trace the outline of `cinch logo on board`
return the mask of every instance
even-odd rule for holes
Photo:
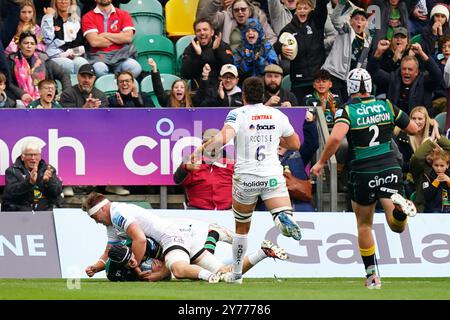
[[[272,115],[253,115],[252,118],[252,120],[265,120],[272,119]]]

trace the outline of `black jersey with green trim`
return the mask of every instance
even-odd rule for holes
[[[365,98],[356,98],[335,113],[335,123],[341,122],[347,124],[350,128],[347,137],[349,145],[354,152],[354,159],[351,165],[358,165],[370,163],[368,160],[382,159],[386,157],[386,160],[395,158],[391,144],[392,133],[395,126],[405,129],[409,123],[409,119],[408,115],[394,105],[388,100],[379,100],[372,96]]]

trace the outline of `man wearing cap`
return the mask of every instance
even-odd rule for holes
[[[264,96],[264,104],[268,106],[276,106],[289,107],[298,105],[297,99],[293,93],[281,87],[281,85],[283,78],[283,69],[279,66],[275,64],[272,64],[265,67],[264,72],[264,85],[265,89]]]
[[[104,93],[93,86],[96,79],[96,75],[93,68],[90,64],[86,64],[81,66],[77,75],[78,83],[68,89],[63,91],[60,98],[60,104],[65,108],[91,108],[108,107],[109,105],[108,99]]]
[[[395,29],[394,27],[392,40],[390,40],[390,47],[385,51],[380,60],[380,68],[387,72],[391,72],[397,70],[400,66],[401,59],[405,56],[409,54],[410,49],[409,38],[409,34],[407,29],[403,27],[399,27]],[[377,94],[383,92],[381,86],[379,89],[377,86]]]
[[[184,50],[182,58],[181,73],[182,78],[191,80],[191,89],[196,90],[200,85],[203,68],[205,64],[209,65],[211,69],[209,77],[209,83],[211,87],[217,87],[219,82],[219,72],[223,64],[233,64],[233,59],[232,52],[229,45],[222,41],[221,33],[216,35],[212,24],[208,18],[202,18],[195,21],[194,24],[195,37],[189,46]]]
[[[335,8],[331,16],[331,20],[338,33],[332,48],[322,67],[330,73],[332,77],[333,87],[333,91],[341,97],[344,102],[348,98],[346,86],[346,81],[349,71],[355,68],[365,67],[367,60],[371,44],[371,37],[367,31],[368,21],[368,16],[366,11],[360,8],[354,9],[351,14],[349,22],[346,17],[341,15],[347,8],[348,0],[340,0]]]
[[[232,200],[231,190],[232,184],[232,177],[234,170],[234,166],[235,160],[226,158],[225,150],[221,151],[212,150],[209,154],[205,153],[202,158],[201,163],[193,163],[185,162],[180,165],[174,174],[174,180],[176,184],[184,187],[186,198],[186,206],[194,208],[208,210],[226,210],[231,208]],[[202,140],[205,142],[216,135],[220,131],[214,128],[211,128],[204,131]]]
[[[384,39],[391,40],[393,37],[393,29],[400,27],[408,28],[408,23],[409,11],[407,5],[407,1],[397,1],[375,0],[371,0],[371,5],[379,7],[379,12],[376,13],[380,15],[375,18],[376,26],[372,31],[374,32],[372,42],[372,50],[376,50],[376,47],[379,40]]]

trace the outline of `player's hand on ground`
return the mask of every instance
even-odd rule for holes
[[[94,276],[97,271],[96,267],[93,265],[89,266],[85,269],[86,274],[90,277]]]

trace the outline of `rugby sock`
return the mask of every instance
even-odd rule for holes
[[[375,265],[375,245],[370,246],[372,247],[366,249],[360,248],[359,248],[362,259],[365,266],[366,271],[368,267],[371,266]]]
[[[267,256],[262,249],[260,249],[255,252],[248,255],[248,257],[250,264],[254,266],[261,261],[266,258],[267,258]]]
[[[394,207],[393,214],[392,224],[395,226],[402,228],[404,227],[407,221],[407,215],[401,211],[395,208]]]
[[[237,274],[242,274],[243,265],[244,259],[245,254],[247,250],[247,244],[248,242],[247,235],[240,234],[236,234],[233,240],[232,244],[232,248],[234,273]]]
[[[213,254],[215,253],[216,246],[218,241],[219,241],[219,234],[217,231],[213,230],[209,230],[207,237],[207,239],[204,246],[205,249]]]
[[[198,275],[198,279],[204,280],[208,281],[210,276],[212,275],[212,272],[209,271],[205,269],[204,269],[200,270],[200,271]]]

